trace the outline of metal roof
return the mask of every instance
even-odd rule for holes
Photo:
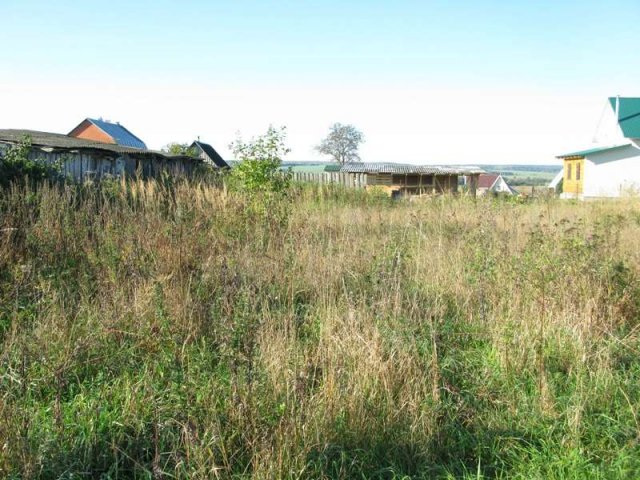
[[[123,146],[142,149],[146,149],[147,148],[144,142],[119,123],[114,124],[100,119],[87,118],[86,120],[99,128],[108,135],[113,138],[116,144]]]
[[[594,148],[565,154],[557,156],[556,158],[565,159],[573,157],[584,157],[592,154],[599,153],[624,148],[629,146],[632,144],[626,144],[622,145]]]
[[[15,144],[23,141],[27,136],[30,140],[32,145],[36,147],[58,149],[71,151],[76,150],[86,150],[101,151],[120,154],[159,156],[171,159],[181,159],[190,158],[193,160],[200,161],[200,159],[195,159],[182,155],[171,155],[163,152],[146,149],[135,148],[113,144],[109,144],[72,137],[62,134],[20,129],[0,129],[0,142],[11,143]]]
[[[210,144],[198,141],[194,141],[191,147],[195,146],[201,150],[210,161],[220,168],[229,168],[229,165],[227,163]]]
[[[426,165],[416,165],[392,163],[369,163],[353,162],[342,165],[339,172],[350,173],[362,173],[409,174],[428,174],[451,175],[464,175],[485,173],[481,168],[468,166],[450,167]]]
[[[617,100],[619,98],[619,102],[618,123],[623,133],[624,137],[629,138],[640,138],[640,98],[627,97],[610,97],[609,101],[615,113]]]

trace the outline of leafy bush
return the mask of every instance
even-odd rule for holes
[[[289,189],[291,174],[281,170],[282,158],[291,151],[285,145],[286,133],[286,127],[276,128],[270,126],[265,134],[246,142],[239,138],[229,146],[240,163],[232,171],[231,177],[234,185],[242,190],[252,193],[259,192],[268,192],[281,193]]]
[[[172,142],[163,147],[162,151],[167,153],[171,155],[183,155],[193,157],[197,157],[198,153],[195,147],[192,148],[190,144],[184,143]]]
[[[31,141],[29,137],[25,137],[17,144],[12,146],[0,156],[0,186],[5,187],[16,181],[27,179],[34,181],[49,179],[56,179],[60,177],[61,165],[49,163],[39,159],[30,159],[29,154],[31,150]]]

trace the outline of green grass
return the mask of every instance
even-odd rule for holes
[[[436,198],[422,202],[403,202],[328,186],[295,186],[285,199],[249,197],[206,184],[135,182],[102,187],[17,187],[0,193],[0,476],[7,478],[372,478],[384,479],[509,478],[531,479],[636,478],[640,475],[640,371],[639,348],[640,282],[637,243],[640,226],[637,201],[576,203],[548,199],[521,204],[496,199]]]

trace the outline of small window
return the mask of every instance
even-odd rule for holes
[[[567,180],[572,180],[572,165],[571,163],[567,163]]]
[[[576,180],[581,180],[581,165],[582,164],[578,163],[576,165]]]

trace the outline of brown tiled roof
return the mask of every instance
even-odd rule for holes
[[[495,174],[482,174],[480,175],[479,175],[477,188],[486,188],[488,189],[492,187],[499,177],[499,175]]]

